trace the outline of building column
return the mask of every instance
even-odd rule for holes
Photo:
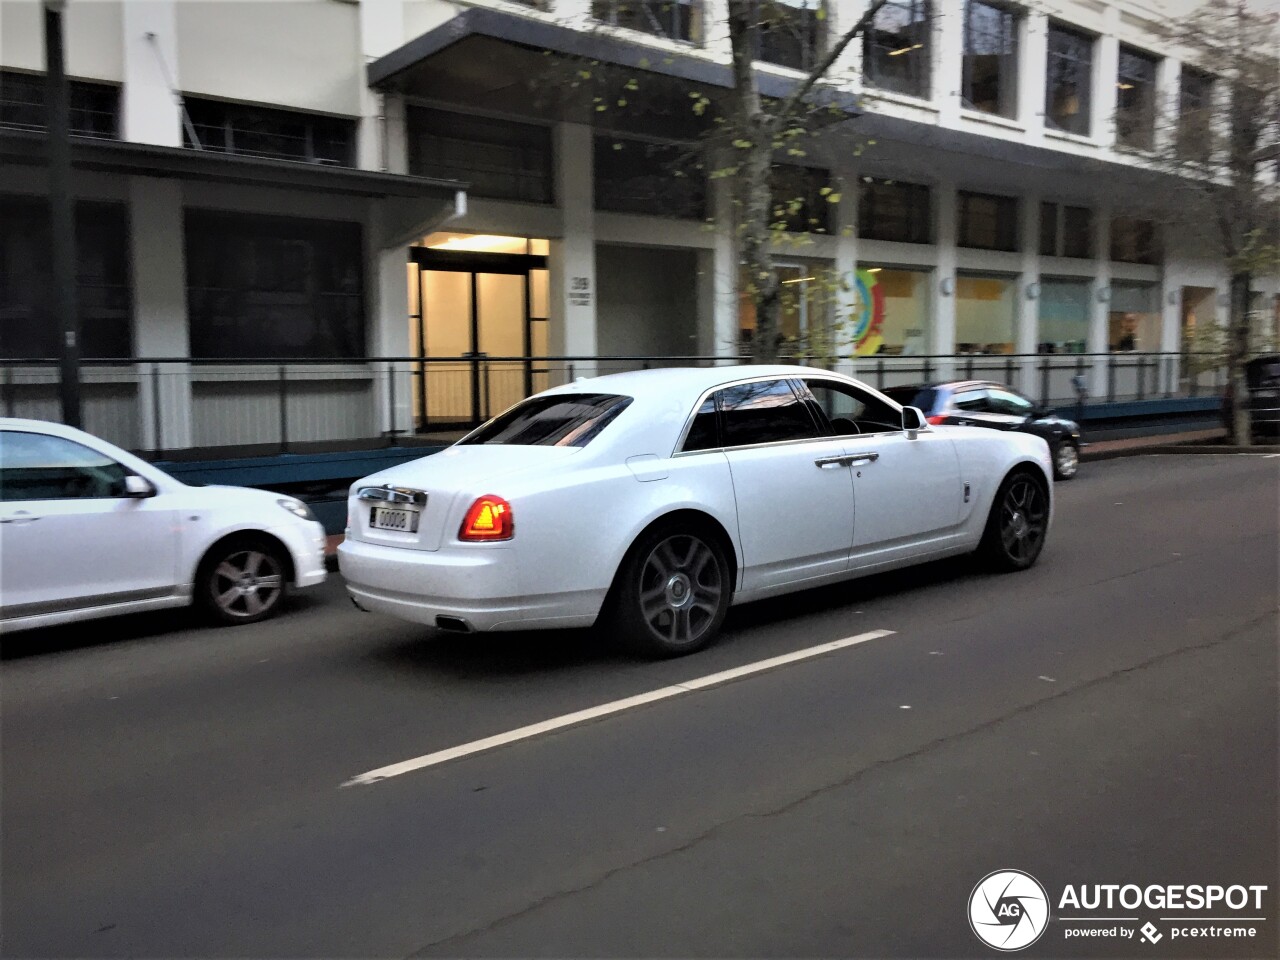
[[[190,356],[190,343],[185,274],[182,185],[177,181],[133,176],[129,182],[129,250],[132,273],[134,355],[138,358],[140,438],[144,449],[151,451],[184,449],[193,445],[193,407],[190,364],[181,362],[161,363],[147,362],[146,358],[181,358]]]
[[[594,358],[597,353],[597,296],[595,261],[593,162],[593,136],[591,126],[561,122],[556,128],[557,196],[562,217],[561,236],[550,243],[551,341],[553,354],[581,358]],[[590,359],[573,360],[573,377],[593,376],[597,365]]]
[[[954,376],[954,360],[956,337],[956,292],[958,217],[958,198],[955,182],[939,182],[936,189],[937,266],[932,297],[935,308],[930,340],[930,352],[946,359],[940,360],[936,379],[948,379]]]
[[[708,180],[708,200],[714,231],[712,248],[698,252],[699,353],[704,356],[735,357],[739,355],[738,273],[733,234],[734,211],[728,178]]]
[[[1108,327],[1110,310],[1111,282],[1110,244],[1112,211],[1109,204],[1102,204],[1095,210],[1094,235],[1095,261],[1095,275],[1091,290],[1090,322],[1085,352],[1092,354],[1109,354]],[[1093,359],[1088,389],[1091,398],[1105,398],[1107,390],[1107,356],[1098,356]]]
[[[964,3],[934,3],[934,20],[932,32],[933,48],[931,67],[931,78],[933,98],[939,110],[939,122],[942,127],[957,127],[960,121],[964,31]]]
[[[122,132],[123,140],[166,146],[183,146],[182,113],[174,89],[180,89],[176,36],[176,5],[174,0],[157,0],[145,3],[126,3],[122,5],[124,80],[121,96]]]
[[[409,320],[409,245],[399,243],[383,248],[378,239],[387,236],[384,221],[390,200],[374,201],[366,230],[371,242],[366,264],[366,274],[369,278],[366,299],[366,352],[371,357],[410,357],[414,349]],[[372,362],[372,388],[376,431],[382,435],[403,436],[414,432],[412,364],[376,360]]]
[[[1117,8],[1109,5],[1104,15],[1106,26],[1096,45],[1096,55],[1092,80],[1092,95],[1090,133],[1092,138],[1106,145],[1115,144],[1115,114],[1117,106],[1117,80],[1119,64],[1119,42],[1115,33],[1119,26]]]
[[[1164,392],[1176,391],[1180,376],[1178,355],[1181,351],[1181,287],[1178,274],[1167,258],[1163,265],[1160,288],[1161,329],[1160,352],[1170,355],[1163,358],[1160,365],[1159,389]]]
[[[1036,364],[1034,356],[1037,352],[1039,339],[1039,319],[1041,288],[1039,245],[1041,214],[1041,198],[1037,195],[1026,195],[1020,202],[1021,272],[1021,283],[1019,291],[1015,352],[1025,357],[1020,363],[1020,389],[1029,394],[1034,391]]]
[[[1018,61],[1018,121],[1026,127],[1026,142],[1037,145],[1043,143],[1045,124],[1045,105],[1047,74],[1047,41],[1048,19],[1043,13],[1029,12],[1022,18]]]

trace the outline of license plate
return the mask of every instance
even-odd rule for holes
[[[371,510],[370,519],[370,528],[412,533],[418,532],[419,512],[414,510],[380,507],[376,507]]]

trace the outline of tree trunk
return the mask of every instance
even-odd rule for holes
[[[1251,418],[1248,390],[1243,368],[1248,358],[1250,339],[1250,321],[1249,317],[1251,274],[1248,270],[1233,273],[1231,280],[1230,330],[1227,355],[1227,372],[1233,404],[1233,418],[1230,426],[1232,443],[1241,446],[1250,446],[1252,441]]]

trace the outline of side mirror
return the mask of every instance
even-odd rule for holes
[[[909,406],[903,408],[902,414],[903,428],[907,435],[908,439],[916,439],[919,431],[927,428],[927,422],[922,411],[915,407]]]
[[[152,497],[157,494],[157,489],[150,481],[143,477],[135,474],[124,476],[123,487],[125,497],[139,499]]]

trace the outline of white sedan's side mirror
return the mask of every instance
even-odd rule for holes
[[[917,436],[919,431],[926,428],[926,421],[923,412],[915,407],[909,406],[902,409],[903,428],[908,438],[914,440]]]
[[[124,493],[127,498],[148,498],[156,495],[157,491],[154,485],[144,477],[134,474],[124,476]]]

